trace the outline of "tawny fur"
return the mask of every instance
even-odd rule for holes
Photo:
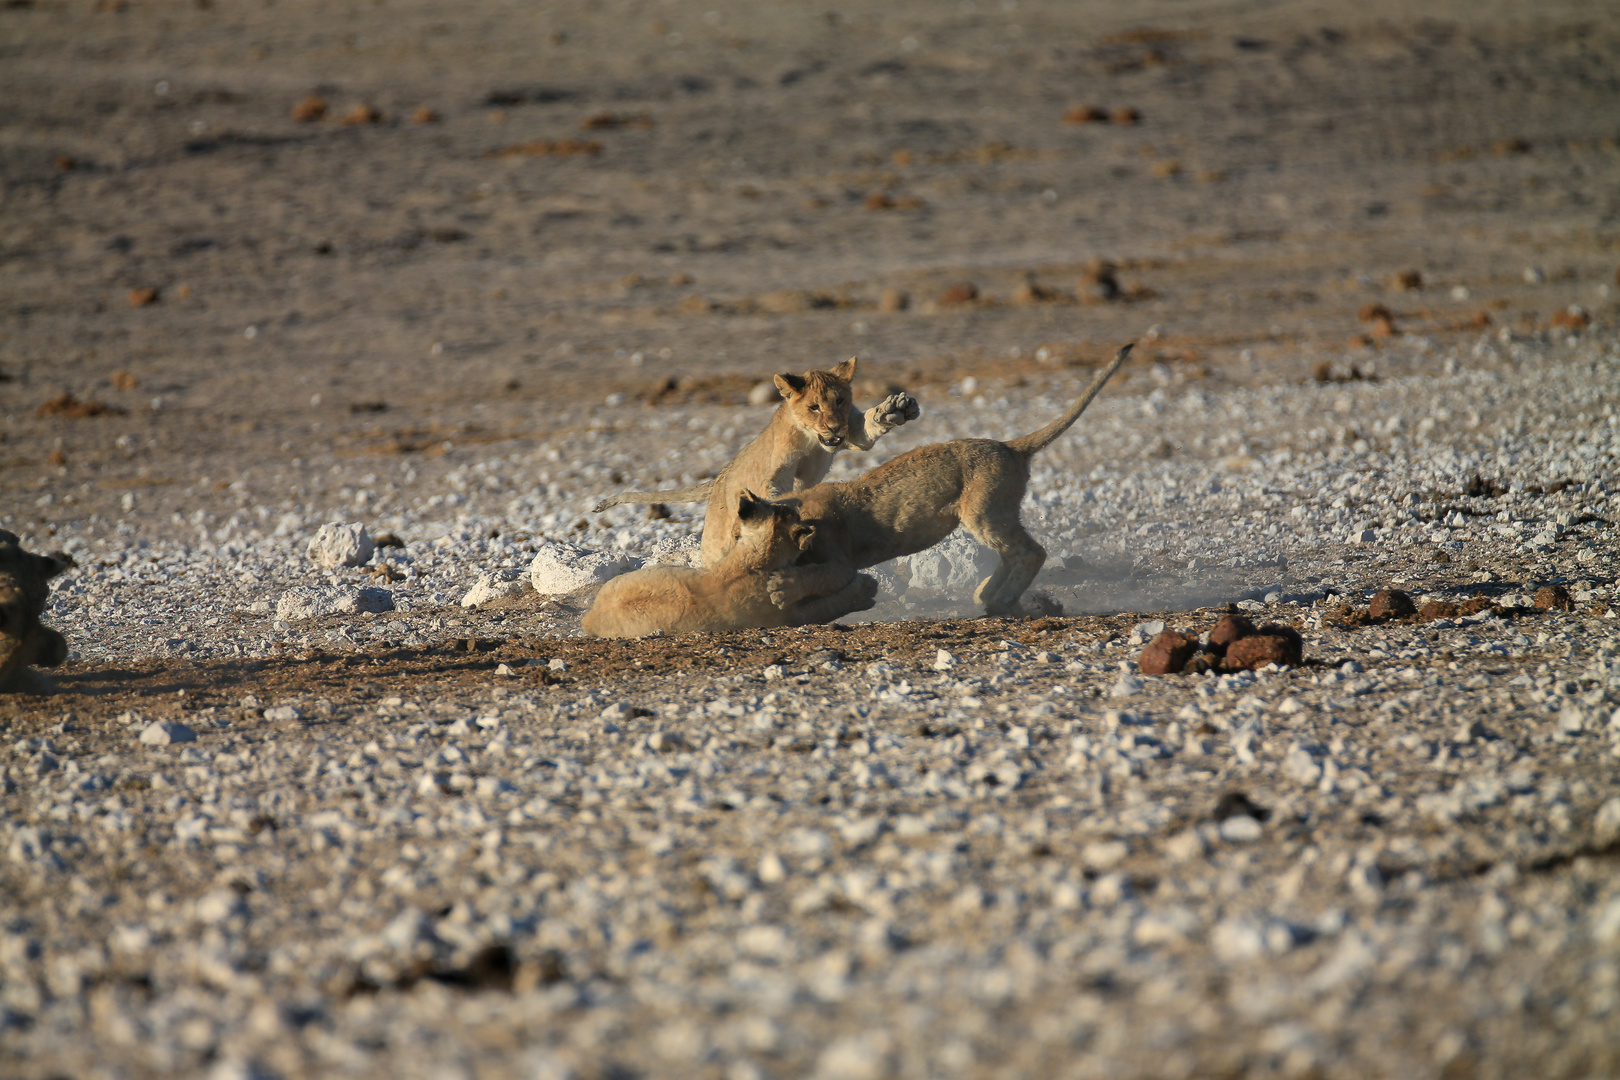
[[[792,507],[763,501],[744,491],[733,510],[733,545],[715,565],[702,569],[651,566],[607,581],[581,623],[585,633],[600,637],[639,637],[662,631],[674,633],[791,625],[828,621],[848,612],[871,607],[876,584],[868,577],[851,572],[838,582],[821,567],[806,575],[790,566],[814,541],[815,528],[802,524]],[[810,583],[829,595],[811,595]]]
[[[24,552],[15,534],[0,529],[0,693],[42,693],[50,691],[50,682],[30,668],[57,666],[67,658],[67,646],[62,634],[40,622],[49,593],[49,580],[66,569],[68,564],[55,558]]]
[[[894,393],[863,414],[853,407],[851,385],[857,362],[853,357],[829,371],[811,370],[802,375],[778,374],[774,383],[784,399],[767,427],[709,482],[685,488],[650,492],[624,492],[603,500],[594,508],[597,513],[619,504],[708,501],[700,550],[703,566],[714,566],[730,547],[738,495],[744,491],[760,492],[767,500],[817,484],[826,476],[835,453],[847,446],[866,452],[885,433],[921,415],[916,402],[904,392]]]
[[[1069,428],[1127,357],[1133,347],[1127,344],[1061,416],[1035,433],[1004,442],[984,439],[959,440],[916,448],[851,481],[819,484],[783,501],[797,506],[801,520],[816,529],[813,543],[793,571],[823,570],[826,579],[802,583],[814,592],[828,592],[858,570],[927,549],[950,535],[959,525],[1000,557],[998,568],[978,586],[973,598],[991,615],[1011,613],[1045,561],[1046,552],[1021,525],[1020,505],[1027,488],[1031,458]]]

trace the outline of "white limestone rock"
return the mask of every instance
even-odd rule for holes
[[[285,621],[299,621],[330,615],[385,612],[394,609],[393,593],[388,590],[375,587],[321,585],[296,587],[281,595],[276,607],[276,618]]]
[[[139,741],[144,745],[162,746],[195,741],[197,736],[194,730],[184,724],[176,722],[152,722],[139,735]]]
[[[540,549],[531,564],[528,572],[530,583],[536,592],[544,596],[564,595],[586,588],[598,586],[619,575],[642,566],[641,559],[625,554],[611,554],[588,550],[562,541],[548,540]]]
[[[971,598],[979,583],[991,574],[998,564],[997,556],[964,532],[959,531],[933,547],[909,557],[907,564],[909,571],[909,590],[912,594],[933,595],[956,598]]]
[[[482,574],[460,601],[461,607],[474,608],[499,599],[521,595],[530,589],[529,581],[521,572],[512,570],[499,570]]]
[[[334,522],[322,525],[306,547],[306,553],[318,566],[328,569],[363,566],[374,554],[374,545],[363,524]]]
[[[655,540],[645,561],[645,565],[654,565],[701,568],[701,538],[695,534],[684,536],[663,536]]]

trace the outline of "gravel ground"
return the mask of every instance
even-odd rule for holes
[[[187,522],[184,539],[96,521],[46,537],[78,559],[47,616],[75,645],[57,697],[6,703],[4,1013],[6,1050],[21,1075],[789,1076],[1334,1074],[1599,1076],[1620,1069],[1620,846],[1620,659],[1613,605],[1616,341],[1592,337],[1411,346],[1376,380],[1248,390],[1164,365],[1139,368],[1037,464],[1027,516],[1055,558],[1036,588],[1072,614],[1021,620],[939,618],[971,612],[889,576],[889,596],[865,625],[610,643],[577,638],[580,597],[517,596],[470,611],[454,604],[479,571],[523,568],[534,543],[515,523],[565,529],[654,438],[721,421],[746,431],[763,413],[688,406],[645,417],[600,409],[590,465],[571,465],[545,440],[496,458],[454,450],[409,466],[436,496],[406,502],[402,478],[314,457],[297,492],[274,470],[246,470],[231,490],[241,509]],[[1231,675],[1141,677],[1132,660],[1158,626],[1132,610],[1207,631],[1216,599],[1305,630],[1307,665]],[[407,542],[376,557],[403,572],[392,612],[282,623],[271,608],[297,584],[374,584],[365,570],[318,571],[302,551],[317,522],[369,506]],[[894,454],[925,437],[1033,427],[1082,377],[955,390],[881,446]],[[1389,585],[1429,600],[1487,596],[1508,613],[1355,627],[1341,611]],[[569,535],[590,546],[642,552],[696,524],[690,511],[659,521],[626,514]],[[1575,610],[1529,611],[1543,584],[1565,584]]]
[[[0,696],[0,1074],[26,1079],[352,1075],[596,1080],[944,1077],[1588,1077],[1620,1075],[1620,558],[1617,21],[1587,0],[1257,3],[844,0],[837,9],[722,0],[566,5],[12,0],[0,22],[0,527],[74,558],[46,613],[73,649],[51,697]],[[555,540],[621,559],[678,559],[693,543],[698,506],[587,512],[603,493],[710,476],[767,420],[749,391],[769,375],[861,357],[860,402],[904,385],[924,415],[833,470],[842,478],[929,440],[1025,434],[1052,418],[1122,341],[1139,348],[1081,423],[1037,458],[1024,519],[1051,552],[1023,619],[978,619],[962,586],[978,555],[963,542],[881,569],[879,604],[846,626],[602,643],[577,636],[587,592],[461,602],[474,587],[517,580]],[[1302,632],[1304,665],[1227,675],[1144,676],[1134,662],[1161,625],[1203,633],[1231,608]],[[394,535],[363,567],[317,568],[306,547],[325,523]],[[1373,622],[1361,612],[1389,587],[1450,614]],[[304,619],[298,603],[357,606]]]

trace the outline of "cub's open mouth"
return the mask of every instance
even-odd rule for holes
[[[824,447],[833,448],[840,446],[844,440],[843,436],[829,435],[819,435],[819,440]]]

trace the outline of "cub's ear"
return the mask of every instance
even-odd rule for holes
[[[832,369],[831,374],[842,381],[849,382],[853,380],[858,360],[854,357],[849,358]]]
[[[745,490],[739,494],[737,513],[739,520],[748,520],[759,514],[765,506],[762,500],[758,499],[751,491]]]
[[[805,378],[801,376],[788,373],[775,375],[774,382],[777,388],[784,398],[803,392],[807,385]]]
[[[801,551],[808,550],[814,540],[817,528],[812,524],[802,524],[794,524],[790,529],[790,536]]]
[[[49,555],[32,555],[36,568],[42,577],[48,580],[76,565],[75,560],[65,552],[54,552]]]

